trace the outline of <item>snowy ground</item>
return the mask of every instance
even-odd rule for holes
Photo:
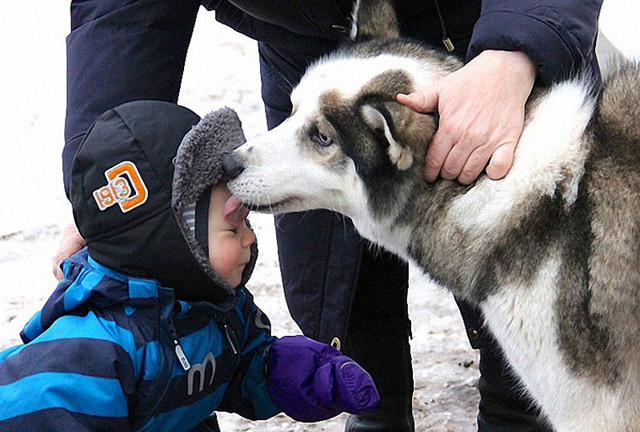
[[[68,2],[53,2],[46,0],[22,0],[0,4],[0,53],[2,60],[0,71],[0,146],[3,158],[3,180],[0,184],[0,349],[18,343],[18,333],[26,321],[41,305],[57,283],[51,274],[51,259],[57,248],[62,228],[72,219],[62,188],[60,155],[63,144],[63,127],[65,103],[65,64],[64,39],[68,31]],[[477,355],[468,346],[457,310],[450,296],[413,272],[410,294],[410,306],[414,337],[412,344],[416,385],[414,409],[417,431],[475,432],[475,416],[477,401]],[[188,59],[180,102],[202,115],[224,105],[235,108],[243,121],[246,135],[250,137],[265,129],[259,91],[255,44],[215,23],[213,15],[201,10]],[[272,218],[264,215],[252,215],[251,219],[258,233],[261,255],[250,287],[258,303],[270,317],[278,336],[300,332],[288,315],[280,283]],[[638,29],[632,18],[640,16],[635,0],[606,0],[601,23],[609,39],[625,53],[640,55]],[[283,415],[264,422],[249,422],[233,415],[221,414],[222,430],[245,431],[261,430],[286,431],[341,431],[345,416],[315,424],[294,423]]]

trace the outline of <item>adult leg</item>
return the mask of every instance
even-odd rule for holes
[[[474,348],[479,349],[480,357],[479,369],[480,375],[478,387],[480,395],[479,412],[477,418],[479,432],[552,432],[552,430],[541,417],[539,409],[521,388],[518,378],[510,369],[499,346],[488,330],[483,328],[481,314],[477,309],[465,302],[458,300],[458,305],[462,314],[470,341]]]
[[[124,2],[117,0],[71,1],[71,32],[67,38],[67,106],[65,126],[65,147],[63,151],[63,169],[66,189],[68,188],[71,163],[83,136],[96,118],[108,109],[128,101],[142,99],[153,99],[177,102],[185,60],[200,2],[192,0],[136,0]]]
[[[347,333],[345,339],[344,352],[360,363],[372,376],[381,396],[381,401],[374,409],[357,416],[349,416],[346,426],[346,432],[407,432],[415,430],[412,412],[412,400],[414,384],[409,341],[411,333],[407,302],[408,286],[408,265],[399,258],[387,252],[377,251],[367,247],[363,252],[357,286]]]

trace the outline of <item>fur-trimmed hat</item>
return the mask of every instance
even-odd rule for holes
[[[87,242],[89,254],[98,262],[113,269],[133,276],[157,279],[163,285],[174,289],[178,299],[219,303],[230,297],[235,291],[210,266],[206,249],[206,234],[199,242],[185,217],[189,208],[205,207],[197,204],[202,199],[208,209],[209,189],[223,179],[221,158],[245,141],[240,121],[233,110],[225,108],[206,115],[202,120],[189,109],[172,103],[160,101],[135,101],[123,104],[106,112],[92,125],[80,146],[73,162],[70,194],[76,225]],[[254,243],[251,262],[245,270],[243,284],[248,279],[257,256],[257,248]],[[196,217],[195,225],[207,225],[205,210],[204,222]]]

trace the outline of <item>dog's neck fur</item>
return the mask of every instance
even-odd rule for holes
[[[509,283],[509,278],[494,274],[499,271],[508,275],[510,269],[497,269],[501,255],[509,255],[515,266],[527,267],[526,261],[534,258],[534,251],[527,251],[527,243],[535,244],[536,239],[530,238],[523,224],[544,223],[545,213],[565,211],[575,202],[590,146],[585,143],[585,130],[594,110],[595,102],[588,84],[576,81],[569,81],[540,92],[529,102],[525,129],[517,146],[513,164],[509,174],[501,180],[492,180],[485,176],[480,177],[471,187],[466,187],[451,181],[440,180],[430,185],[423,180],[424,148],[414,149],[414,167],[410,168],[412,175],[405,177],[402,187],[389,189],[391,195],[379,201],[395,203],[380,209],[371,197],[347,202],[342,210],[350,208],[349,215],[362,235],[416,264],[459,297],[478,304],[486,298],[488,288],[497,283]],[[356,1],[352,36],[358,41],[392,39],[399,36],[398,24],[388,0]],[[500,239],[515,226],[523,228],[522,241],[526,244],[506,244]],[[415,73],[412,77],[418,89],[432,78]],[[571,122],[556,116],[558,112],[578,113]],[[532,211],[541,221],[531,220]],[[455,63],[448,67],[449,72],[458,67]],[[502,250],[496,250],[497,243]]]
[[[398,193],[397,187],[393,196],[386,198],[395,204],[387,207],[397,209],[395,213],[373,208],[372,200],[367,200],[367,208],[354,208],[350,215],[361,234],[416,264],[458,296],[477,303],[486,297],[486,286],[481,286],[495,269],[487,268],[487,262],[495,259],[495,246],[505,234],[515,226],[535,222],[527,219],[532,212],[556,212],[568,209],[575,201],[589,147],[585,140],[584,133],[594,108],[594,101],[588,88],[579,82],[568,82],[549,89],[531,102],[525,129],[517,149],[513,165],[508,175],[499,181],[483,176],[470,186],[463,186],[454,181],[439,180],[433,184],[428,184],[423,180],[424,150],[414,158],[416,164],[400,189],[408,193]],[[504,244],[498,253],[513,256],[523,255],[523,261],[531,258],[522,244]],[[580,112],[573,123],[550,117],[548,113],[559,113],[557,106],[562,106],[569,112]],[[413,226],[410,221],[421,220],[419,225]],[[549,105],[557,107],[549,111]]]

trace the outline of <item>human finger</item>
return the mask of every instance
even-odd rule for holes
[[[459,174],[457,177],[458,182],[464,185],[468,185],[475,181],[485,168],[491,155],[483,148],[478,148],[470,154]]]
[[[486,171],[488,177],[495,180],[503,178],[508,172],[513,162],[513,158],[516,144],[516,142],[512,142],[501,146],[496,149],[490,159]]]
[[[436,133],[428,149],[425,160],[424,176],[427,182],[432,182],[436,180],[440,174],[443,165],[452,148],[452,144],[450,139],[443,129],[439,129]]]
[[[85,246],[86,242],[79,232],[74,223],[71,223],[67,225],[63,231],[62,238],[57,251],[52,260],[53,262],[53,273],[57,280],[61,280],[64,276],[60,266],[63,261],[77,252]]]
[[[431,90],[433,91],[423,90],[415,91],[408,94],[400,94],[396,95],[396,101],[418,112],[424,113],[437,111],[438,105],[438,94],[437,89]]]
[[[466,149],[460,142],[452,145],[440,169],[439,175],[442,179],[451,180],[457,179],[464,168],[468,158],[470,150]]]

